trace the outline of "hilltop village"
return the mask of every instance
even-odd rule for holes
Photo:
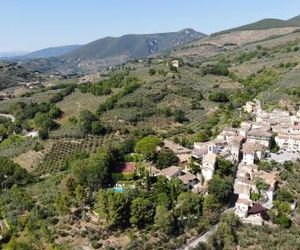
[[[274,249],[287,250],[300,249],[300,123],[300,15],[289,20],[267,19],[243,26],[208,35],[189,29],[173,32],[153,34],[129,34],[119,37],[108,37],[79,45],[53,48],[39,50],[31,60],[27,55],[0,61],[0,249],[9,250],[71,250],[105,249],[110,250],[142,250]]]
[[[151,165],[150,171],[153,176],[157,176],[162,175],[169,179],[174,178],[178,178],[191,190],[196,193],[207,194],[208,183],[213,177],[215,173],[218,158],[222,158],[229,161],[236,166],[236,171],[234,183],[234,212],[245,223],[260,225],[269,220],[267,210],[273,208],[273,199],[276,189],[277,184],[278,172],[260,170],[258,164],[262,161],[271,161],[279,163],[298,160],[300,148],[300,111],[293,115],[286,111],[276,109],[271,112],[263,111],[260,100],[256,100],[252,102],[247,102],[243,108],[245,112],[255,115],[255,120],[242,122],[239,128],[226,127],[214,140],[206,142],[195,142],[192,150],[184,147],[169,140],[164,140],[164,147],[170,149],[180,160],[179,164],[183,164],[191,161],[200,167],[201,172],[195,175],[191,173],[187,166],[183,169],[177,166],[173,166],[160,170]],[[296,203],[291,203],[291,209],[295,209]],[[161,146],[156,149],[161,151]]]

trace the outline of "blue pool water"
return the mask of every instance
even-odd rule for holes
[[[125,191],[123,187],[115,187],[113,188],[114,192],[117,192],[121,193]]]

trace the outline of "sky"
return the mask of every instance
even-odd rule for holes
[[[300,0],[0,0],[0,52],[19,51],[31,51],[48,47],[75,44],[84,44],[106,36],[118,36],[131,33],[137,34],[176,31],[186,28],[191,28],[207,34],[249,23],[264,18],[276,18],[287,19],[300,14]]]

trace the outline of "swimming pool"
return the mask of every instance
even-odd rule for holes
[[[126,190],[122,187],[115,187],[113,188],[114,192],[118,192],[121,193],[125,191]]]

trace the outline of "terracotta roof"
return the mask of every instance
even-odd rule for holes
[[[206,149],[208,148],[208,144],[210,143],[207,142],[194,142],[194,148],[200,148],[203,149],[201,148]]]
[[[272,136],[273,135],[269,132],[265,130],[261,129],[252,129],[254,130],[250,130],[248,133],[248,136],[261,137],[268,138]]]
[[[279,139],[283,139],[288,140],[290,137],[286,134],[280,134],[277,136]]]
[[[250,179],[246,177],[240,176],[239,176],[235,179],[235,183],[239,184],[240,185],[244,184],[249,185],[253,184],[252,183]]]
[[[275,173],[269,173],[265,171],[261,170],[253,174],[255,177],[259,177],[266,181],[266,183],[272,186],[276,183],[277,179],[277,174]]]
[[[190,173],[187,173],[183,175],[178,177],[184,184],[188,184],[192,181],[198,178],[194,175]]]
[[[204,149],[193,149],[192,152],[192,154],[198,157],[203,157],[203,155],[207,154],[207,148],[206,150]]]
[[[162,173],[166,176],[170,177],[174,177],[177,173],[181,171],[182,170],[178,167],[176,166],[173,166],[166,168],[162,170],[161,169],[161,173]]]
[[[243,143],[244,137],[242,136],[236,136],[236,138],[235,136],[231,142],[232,144],[237,145],[241,145],[242,141]]]
[[[222,139],[219,139],[218,138],[214,139],[212,142],[211,140],[211,144],[218,145],[225,145],[226,144],[226,140]]]
[[[248,214],[255,214],[263,212],[267,210],[267,209],[262,206],[261,204],[257,203],[256,203],[249,209]]]
[[[280,133],[282,134],[280,134],[276,137],[279,139],[289,140],[300,141],[300,136],[298,135],[291,135]]]
[[[161,172],[159,169],[154,166],[150,166],[150,173],[153,174],[157,174]]]
[[[176,154],[191,153],[191,150],[180,145],[173,142],[173,141],[166,139],[164,141],[164,146],[168,148],[174,152]]]
[[[222,130],[226,132],[238,133],[238,129],[237,128],[227,127]]]
[[[261,151],[263,150],[263,146],[260,144],[258,144],[247,142],[244,144],[243,145],[242,150],[244,154],[252,154],[254,155],[256,151]]]
[[[245,143],[242,148],[243,153],[246,154],[253,154],[254,156],[255,152],[255,144],[251,143]]]
[[[125,163],[117,164],[117,165],[113,167],[113,172],[118,173],[127,173],[134,172],[135,170],[135,164],[133,163],[127,162]]]

